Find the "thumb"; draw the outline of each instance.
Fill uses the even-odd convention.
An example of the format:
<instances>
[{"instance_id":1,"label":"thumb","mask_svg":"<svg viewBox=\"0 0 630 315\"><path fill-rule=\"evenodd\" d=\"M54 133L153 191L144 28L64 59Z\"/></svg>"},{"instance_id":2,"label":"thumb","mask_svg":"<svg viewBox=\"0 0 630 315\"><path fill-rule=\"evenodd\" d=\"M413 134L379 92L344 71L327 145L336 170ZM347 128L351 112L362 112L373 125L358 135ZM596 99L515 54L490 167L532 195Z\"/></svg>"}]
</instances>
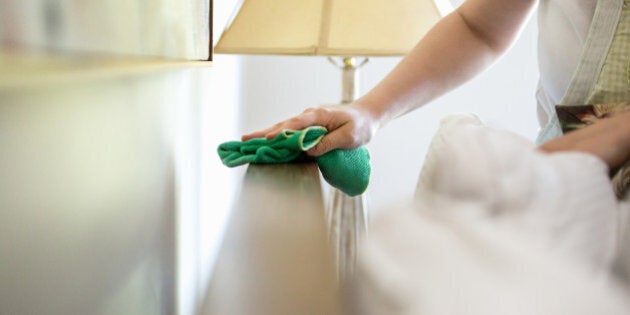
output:
<instances>
[{"instance_id":1,"label":"thumb","mask_svg":"<svg viewBox=\"0 0 630 315\"><path fill-rule=\"evenodd\" d=\"M334 139L333 135L329 135L322 138L320 142L315 146L307 151L307 155L311 156L316 157L320 156L334 149L333 143L331 140L332 137L334 141Z\"/></svg>"}]
</instances>

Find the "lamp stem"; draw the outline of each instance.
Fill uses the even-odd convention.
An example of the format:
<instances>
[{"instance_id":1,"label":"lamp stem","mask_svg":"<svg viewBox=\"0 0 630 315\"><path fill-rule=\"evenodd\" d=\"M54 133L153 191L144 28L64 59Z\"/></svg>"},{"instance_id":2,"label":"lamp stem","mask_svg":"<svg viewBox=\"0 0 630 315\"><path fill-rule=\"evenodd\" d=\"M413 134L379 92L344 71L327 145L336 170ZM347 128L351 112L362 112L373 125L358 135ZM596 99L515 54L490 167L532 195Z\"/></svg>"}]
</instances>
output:
<instances>
[{"instance_id":1,"label":"lamp stem","mask_svg":"<svg viewBox=\"0 0 630 315\"><path fill-rule=\"evenodd\" d=\"M367 208L367 204L365 195L350 197L337 189L331 187L326 210L329 238L333 245L336 258L338 276L343 284L354 274L358 250L358 243L362 236L366 233L368 217ZM341 104L346 105L357 99L359 88L358 69L368 61L367 57L358 63L356 57L344 57L342 60L343 64L338 64L332 58L328 58L330 62L338 67L342 70L342 97Z\"/></svg>"},{"instance_id":2,"label":"lamp stem","mask_svg":"<svg viewBox=\"0 0 630 315\"><path fill-rule=\"evenodd\" d=\"M355 57L343 57L342 80L342 95L341 104L347 104L353 102L357 98L357 94L359 89L358 68Z\"/></svg>"}]
</instances>

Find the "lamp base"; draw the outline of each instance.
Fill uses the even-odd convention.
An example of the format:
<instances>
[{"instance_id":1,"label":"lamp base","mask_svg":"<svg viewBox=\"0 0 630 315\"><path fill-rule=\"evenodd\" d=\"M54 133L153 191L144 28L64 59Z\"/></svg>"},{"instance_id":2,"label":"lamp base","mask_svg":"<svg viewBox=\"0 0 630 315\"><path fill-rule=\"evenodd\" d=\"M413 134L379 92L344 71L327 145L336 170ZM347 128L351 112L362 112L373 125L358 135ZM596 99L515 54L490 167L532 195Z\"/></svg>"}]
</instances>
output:
<instances>
[{"instance_id":1,"label":"lamp base","mask_svg":"<svg viewBox=\"0 0 630 315\"><path fill-rule=\"evenodd\" d=\"M328 225L328 236L333 248L336 261L337 273L339 278L342 282L350 277L354 274L360 239L367 231L367 205L365 195L350 197L332 186L329 192L325 215Z\"/></svg>"}]
</instances>

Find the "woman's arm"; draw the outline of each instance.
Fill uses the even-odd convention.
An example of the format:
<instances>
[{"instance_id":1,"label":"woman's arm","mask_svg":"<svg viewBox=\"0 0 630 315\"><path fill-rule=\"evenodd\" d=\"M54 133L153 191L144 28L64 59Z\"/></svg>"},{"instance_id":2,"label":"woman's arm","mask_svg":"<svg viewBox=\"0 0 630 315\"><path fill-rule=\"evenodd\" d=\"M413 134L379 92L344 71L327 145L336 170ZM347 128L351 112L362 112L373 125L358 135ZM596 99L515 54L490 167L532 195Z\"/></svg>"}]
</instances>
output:
<instances>
[{"instance_id":1,"label":"woman's arm","mask_svg":"<svg viewBox=\"0 0 630 315\"><path fill-rule=\"evenodd\" d=\"M359 106L369 110L381 124L423 105L469 80L495 62L511 45L520 31L535 4L533 0L469 0L439 22L393 70L390 74L373 89L358 101Z\"/></svg>"},{"instance_id":2,"label":"woman's arm","mask_svg":"<svg viewBox=\"0 0 630 315\"><path fill-rule=\"evenodd\" d=\"M347 106L333 106L309 109L299 115L279 123L269 128L243 136L243 140L258 137L272 138L283 129L301 129L313 125L322 125L330 131L316 147L308 152L313 155L320 155L335 148L355 148L368 142L376 131L392 119L421 106L460 85L485 69L507 50L517 36L535 4L536 0L467 0L464 4L437 23L417 45L377 86L355 102Z\"/></svg>"}]
</instances>

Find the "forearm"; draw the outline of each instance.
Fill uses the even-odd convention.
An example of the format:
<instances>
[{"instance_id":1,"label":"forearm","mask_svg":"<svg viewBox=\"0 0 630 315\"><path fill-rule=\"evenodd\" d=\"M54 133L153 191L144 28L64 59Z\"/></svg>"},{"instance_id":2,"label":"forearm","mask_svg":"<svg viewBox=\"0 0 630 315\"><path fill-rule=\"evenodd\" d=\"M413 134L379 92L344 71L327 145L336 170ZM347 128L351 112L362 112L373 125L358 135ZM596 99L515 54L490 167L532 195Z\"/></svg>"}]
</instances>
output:
<instances>
[{"instance_id":1,"label":"forearm","mask_svg":"<svg viewBox=\"0 0 630 315\"><path fill-rule=\"evenodd\" d=\"M488 67L510 46L530 12L535 1L527 0L505 1L481 0L469 1L440 21L394 69L383 81L356 102L356 106L368 110L381 126L390 120L427 103L467 81Z\"/></svg>"}]
</instances>

